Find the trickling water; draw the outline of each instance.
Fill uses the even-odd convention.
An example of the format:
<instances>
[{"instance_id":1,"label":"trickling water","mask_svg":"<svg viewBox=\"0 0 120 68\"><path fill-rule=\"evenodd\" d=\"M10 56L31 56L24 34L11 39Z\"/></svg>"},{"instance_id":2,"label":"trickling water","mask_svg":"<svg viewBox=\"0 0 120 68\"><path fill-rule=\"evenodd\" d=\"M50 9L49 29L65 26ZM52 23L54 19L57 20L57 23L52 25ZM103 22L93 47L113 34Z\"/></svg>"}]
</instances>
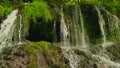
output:
<instances>
[{"instance_id":1,"label":"trickling water","mask_svg":"<svg viewBox=\"0 0 120 68\"><path fill-rule=\"evenodd\" d=\"M118 17L112 14L104 8L101 9L106 12L107 18L107 23L108 21L107 25L108 23L109 34L113 35L111 36L115 36L119 37L120 35L120 31L119 26L120 28L120 21Z\"/></svg>"},{"instance_id":2,"label":"trickling water","mask_svg":"<svg viewBox=\"0 0 120 68\"><path fill-rule=\"evenodd\" d=\"M72 42L72 46L70 47L65 47L67 48L63 47L61 48L65 51L63 51L64 56L68 59L70 63L70 67L73 68L79 68L81 66L82 62L81 61L80 62L81 58L78 54L76 54L74 49L73 48L80 50L79 49L86 51L87 51L87 48L85 47L88 47L86 41L86 35L85 31L83 18L82 13L80 7L76 6L74 9L72 16L72 21L68 23L70 24L68 25L67 25L68 21L67 23L65 22L63 13L60 15L62 16L61 23L60 27L61 25L61 31L63 35L64 33L63 37L63 41L65 42L62 43L65 43L69 42L69 44L67 44L67 46L71 44ZM67 38L68 34L69 33L70 33L70 37L72 38L69 38L73 41L69 41L69 39ZM68 26L69 28L66 27ZM66 41L67 40L67 42Z\"/></svg>"},{"instance_id":3,"label":"trickling water","mask_svg":"<svg viewBox=\"0 0 120 68\"><path fill-rule=\"evenodd\" d=\"M61 31L61 38L63 42L63 46L70 46L75 47L73 46L77 47L75 46L80 47L80 46L83 47L87 47L86 44L86 35L85 31L83 18L82 13L80 7L76 6L74 9L73 13L72 14L72 19L71 20L69 19L66 21L64 17L63 11L61 11L61 25L60 23Z\"/></svg>"},{"instance_id":4,"label":"trickling water","mask_svg":"<svg viewBox=\"0 0 120 68\"><path fill-rule=\"evenodd\" d=\"M14 10L9 14L11 15L8 15L7 19L3 21L2 25L1 23L0 37L0 50L7 45L11 45L13 36L14 28L15 25L14 24L17 17L16 15L18 11L19 10Z\"/></svg>"},{"instance_id":5,"label":"trickling water","mask_svg":"<svg viewBox=\"0 0 120 68\"><path fill-rule=\"evenodd\" d=\"M54 21L54 25L53 29L54 33L54 42L58 41L57 40L56 29L56 21Z\"/></svg>"},{"instance_id":6,"label":"trickling water","mask_svg":"<svg viewBox=\"0 0 120 68\"><path fill-rule=\"evenodd\" d=\"M109 26L111 26L113 28L119 29L120 23L119 25L120 21L119 18L116 16L112 14L104 8L105 9L101 9L104 10L106 12L108 20Z\"/></svg>"},{"instance_id":7,"label":"trickling water","mask_svg":"<svg viewBox=\"0 0 120 68\"><path fill-rule=\"evenodd\" d=\"M104 26L105 28L105 22L103 16L102 16L100 11L98 7L95 6L96 9L98 13L99 21L99 22L101 33L103 37L103 43L106 43L106 36L105 33L106 35L105 31Z\"/></svg>"},{"instance_id":8,"label":"trickling water","mask_svg":"<svg viewBox=\"0 0 120 68\"><path fill-rule=\"evenodd\" d=\"M61 30L61 36L63 43L64 46L70 45L71 44L67 44L69 43L68 40L68 30L64 19L64 15L62 10L64 9L61 9L61 22L60 26Z\"/></svg>"},{"instance_id":9,"label":"trickling water","mask_svg":"<svg viewBox=\"0 0 120 68\"><path fill-rule=\"evenodd\" d=\"M90 52L88 47L87 44L85 28L84 21L82 14L81 9L77 9L79 8L77 7L74 8L72 16L73 16L72 18L72 22L69 23L69 25L67 25L64 19L64 14L61 14L62 18L61 25L60 25L63 31L61 31L64 35L62 36L66 38L63 38L65 42L65 40L66 40L70 42L71 43L73 43L73 47L69 47L69 50L67 46L67 48L61 48L65 51L63 53L65 57L69 60L70 66L72 68L78 68L80 67L81 59L80 59L81 57L75 53L75 51L71 48L78 48L79 51L83 51L87 53L89 52L89 54L93 57L91 58L96 58L100 59L98 61L101 63L105 64L104 67L107 68L111 66L115 67L116 68L120 68L120 64L110 60L109 55L106 54L107 52L106 48L114 44L114 43L110 42L106 42L110 40L105 39L109 36L106 35L108 35L107 30L104 29L107 28L106 25L106 19L105 21L101 11L99 10L101 9L95 6L95 8L98 14L99 22L100 29L102 37L103 43L98 46L102 46L102 47L99 53L95 55ZM108 23L112 23L113 24L109 24L109 28L108 30L112 31L110 32L115 32L115 30L115 29L118 30L119 32L119 27L120 23L119 25L120 21L119 20L116 16L109 13L105 10L103 11L107 12L108 18ZM70 39L74 41L71 41L67 40L68 33L70 33L70 37L71 37ZM86 48L82 48L81 46L82 45ZM99 63L98 67L100 65ZM69 28L66 27L68 26ZM116 28L114 29L112 28ZM78 47L79 45L79 49Z\"/></svg>"},{"instance_id":10,"label":"trickling water","mask_svg":"<svg viewBox=\"0 0 120 68\"><path fill-rule=\"evenodd\" d=\"M116 63L110 60L110 59L103 56L97 55L92 55L93 59L95 57L99 59L100 59L99 62L100 63L106 64L105 65L105 67L108 68L112 67L115 68L120 68L120 64L118 63Z\"/></svg>"},{"instance_id":11,"label":"trickling water","mask_svg":"<svg viewBox=\"0 0 120 68\"><path fill-rule=\"evenodd\" d=\"M82 42L82 46L87 47L86 44L85 35L85 31L83 18L81 10L80 9L80 14L81 26L81 32L82 30L81 36Z\"/></svg>"},{"instance_id":12,"label":"trickling water","mask_svg":"<svg viewBox=\"0 0 120 68\"><path fill-rule=\"evenodd\" d=\"M73 35L72 39L76 41L73 41L73 45L79 47L81 43L81 34L79 20L79 10L78 9L80 8L76 7L75 6L72 16L73 14L73 22L71 22L72 24L70 27L72 31L70 31L71 35L72 37ZM72 33L73 32L75 33Z\"/></svg>"},{"instance_id":13,"label":"trickling water","mask_svg":"<svg viewBox=\"0 0 120 68\"><path fill-rule=\"evenodd\" d=\"M22 21L21 23L22 19L22 17L23 16L19 15L20 19L20 21L19 28L20 26L19 31L19 40L18 44L22 44L21 34L22 30Z\"/></svg>"},{"instance_id":14,"label":"trickling water","mask_svg":"<svg viewBox=\"0 0 120 68\"><path fill-rule=\"evenodd\" d=\"M68 58L69 62L70 60L70 67L73 68L78 68L80 66L78 64L80 63L79 59L81 58L75 54L74 51L75 50L69 49L71 50L67 49L69 50L65 49L68 51L64 52L65 57Z\"/></svg>"}]
</instances>

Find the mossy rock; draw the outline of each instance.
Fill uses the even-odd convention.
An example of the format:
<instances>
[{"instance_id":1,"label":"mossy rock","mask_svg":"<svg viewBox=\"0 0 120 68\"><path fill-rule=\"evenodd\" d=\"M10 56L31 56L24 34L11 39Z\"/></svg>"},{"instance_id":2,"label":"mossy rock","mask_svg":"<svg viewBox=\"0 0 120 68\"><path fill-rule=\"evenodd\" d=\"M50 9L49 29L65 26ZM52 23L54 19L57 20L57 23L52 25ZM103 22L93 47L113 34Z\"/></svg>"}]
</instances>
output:
<instances>
[{"instance_id":1,"label":"mossy rock","mask_svg":"<svg viewBox=\"0 0 120 68\"><path fill-rule=\"evenodd\" d=\"M94 54L98 54L102 51L100 50L103 50L103 47L100 45L93 45L92 47L91 45L90 51Z\"/></svg>"},{"instance_id":2,"label":"mossy rock","mask_svg":"<svg viewBox=\"0 0 120 68\"><path fill-rule=\"evenodd\" d=\"M106 48L107 52L107 53L111 59L112 60L120 63L120 43L116 43L118 44L115 44Z\"/></svg>"},{"instance_id":3,"label":"mossy rock","mask_svg":"<svg viewBox=\"0 0 120 68\"><path fill-rule=\"evenodd\" d=\"M37 42L26 41L27 44L25 45L23 45L19 48L22 50L28 55L28 68L34 68L32 67L37 68L39 67L40 64L41 67L48 68L69 68L69 62L62 56L62 52L61 48L55 46L51 43L43 41Z\"/></svg>"},{"instance_id":4,"label":"mossy rock","mask_svg":"<svg viewBox=\"0 0 120 68\"><path fill-rule=\"evenodd\" d=\"M79 55L84 56L86 59L90 60L91 59L91 55L86 53L85 52L78 49L75 49L74 52Z\"/></svg>"}]
</instances>

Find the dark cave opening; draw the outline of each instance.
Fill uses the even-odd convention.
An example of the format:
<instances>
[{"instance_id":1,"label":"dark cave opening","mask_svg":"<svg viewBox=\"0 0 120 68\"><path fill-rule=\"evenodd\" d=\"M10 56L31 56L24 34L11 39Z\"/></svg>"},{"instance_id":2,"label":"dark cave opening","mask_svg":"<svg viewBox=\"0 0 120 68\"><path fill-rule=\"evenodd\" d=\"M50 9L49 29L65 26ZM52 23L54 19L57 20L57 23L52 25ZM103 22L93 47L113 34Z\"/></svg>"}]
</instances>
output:
<instances>
[{"instance_id":1,"label":"dark cave opening","mask_svg":"<svg viewBox=\"0 0 120 68\"><path fill-rule=\"evenodd\" d=\"M56 27L55 25L56 30L54 32L54 23L52 21L46 22L42 19L38 19L37 22L30 21L32 22L30 22L29 31L29 35L25 38L28 40L36 42L41 41L55 42L59 42L60 40L60 22L58 22L60 21L56 22Z\"/></svg>"}]
</instances>

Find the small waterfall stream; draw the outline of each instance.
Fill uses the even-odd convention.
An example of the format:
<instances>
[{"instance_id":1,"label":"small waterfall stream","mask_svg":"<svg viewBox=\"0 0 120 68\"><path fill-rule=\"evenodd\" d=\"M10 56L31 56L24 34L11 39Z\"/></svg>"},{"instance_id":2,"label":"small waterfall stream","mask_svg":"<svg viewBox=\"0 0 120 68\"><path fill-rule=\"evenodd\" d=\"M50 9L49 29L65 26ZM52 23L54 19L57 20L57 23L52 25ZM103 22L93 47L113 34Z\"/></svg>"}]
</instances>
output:
<instances>
[{"instance_id":1,"label":"small waterfall stream","mask_svg":"<svg viewBox=\"0 0 120 68\"><path fill-rule=\"evenodd\" d=\"M95 6L96 9L98 13L99 21L99 22L101 33L103 37L103 43L106 43L106 38L105 27L104 29L105 25L105 22L103 16L101 14L100 10Z\"/></svg>"},{"instance_id":2,"label":"small waterfall stream","mask_svg":"<svg viewBox=\"0 0 120 68\"><path fill-rule=\"evenodd\" d=\"M106 40L105 24L106 23L102 15L101 12L99 8L95 6L97 12L98 12L98 17L99 17L99 25L100 25L101 32L103 36L103 43L101 45L103 47L103 50L101 50L102 52L101 54L98 54L98 55L92 55L92 56L97 58L101 60L99 61L100 63L104 63L106 68L108 68L112 66L112 67L115 67L115 68L120 68L120 64L119 63L116 63L110 60L109 56L107 54L104 53L107 52L106 49L108 46L110 46L114 44L113 42L108 42ZM108 19L108 21L109 23L114 23L112 26L113 26L113 27L110 27L110 29L109 30L112 31L110 29L112 29L113 30L114 27L118 28L118 23L115 23L115 22L118 22L119 19L116 19L116 16L115 16L111 14L107 10L104 9L101 9L104 10L108 14L108 16L112 17L111 19ZM112 20L111 22L110 20ZM114 20L114 21L113 21ZM116 20L116 21L115 20ZM111 24L110 24L111 25ZM115 25L115 26L114 26Z\"/></svg>"},{"instance_id":3,"label":"small waterfall stream","mask_svg":"<svg viewBox=\"0 0 120 68\"><path fill-rule=\"evenodd\" d=\"M60 26L61 30L61 36L63 43L62 45L65 46L71 45L69 43L68 34L68 30L64 19L63 8L61 8L61 22Z\"/></svg>"},{"instance_id":4,"label":"small waterfall stream","mask_svg":"<svg viewBox=\"0 0 120 68\"><path fill-rule=\"evenodd\" d=\"M22 17L23 16L19 15L20 19L19 26L19 40L18 44L22 44L21 34L22 30L22 21L21 23L22 19Z\"/></svg>"},{"instance_id":5,"label":"small waterfall stream","mask_svg":"<svg viewBox=\"0 0 120 68\"><path fill-rule=\"evenodd\" d=\"M79 8L76 6L74 9L73 14L72 12L73 17L73 21L71 26L70 27L74 26L73 27L72 29L71 27L72 31L70 32L72 37L73 34L73 38L72 39L76 40L72 43L74 43L73 46L74 47L79 47L81 45L79 44L83 44L80 42L82 42L81 38L81 34L79 20ZM75 33L72 33L73 32Z\"/></svg>"},{"instance_id":6,"label":"small waterfall stream","mask_svg":"<svg viewBox=\"0 0 120 68\"><path fill-rule=\"evenodd\" d=\"M62 47L64 57L68 59L71 68L81 68L80 66L83 64L82 59L86 59L87 53L89 53L91 57L90 62L92 62L91 60L93 58L96 58L98 62L98 64L102 63L105 64L105 67L108 68L112 66L114 68L120 68L120 63L117 63L111 60L109 56L105 53L107 52L106 48L114 44L115 43L108 42L108 34L106 28L106 20L104 19L104 15L102 13L100 8L96 6L95 7L95 8L97 12L98 18L99 20L97 24L99 24L102 37L102 44L98 45L94 45L97 46L102 46L100 52L95 54L90 51L89 50L88 41L86 37L87 37L86 28L85 29L86 24L84 20L83 15L81 10L82 10L81 8L77 6L76 8L76 5L71 15L72 16L69 21L70 21L69 23L67 22L65 13L64 12L62 7L60 12L61 16L60 23L61 37ZM17 16L18 10L13 10L8 16L6 20L5 19L1 25L0 34L0 50L4 47L8 46L6 45L11 45L13 40L12 41L14 31L15 23ZM111 34L114 33L119 36L120 34L120 28L119 30L120 25L120 21L118 17L114 15L111 14L111 13L104 9L102 9L107 15L107 20L109 24L108 26L108 30L109 30ZM23 25L22 24L22 17L23 16L19 15L20 20L19 23L19 28L18 32L19 34L18 36L19 40L18 45L21 44L22 44L22 39L21 37ZM55 43L56 41L56 35L57 37L56 30L57 32L56 24L57 24L55 20L53 26L54 30L53 30L55 34Z\"/></svg>"},{"instance_id":7,"label":"small waterfall stream","mask_svg":"<svg viewBox=\"0 0 120 68\"><path fill-rule=\"evenodd\" d=\"M57 40L56 29L56 21L54 21L54 25L53 29L54 33L54 42L58 41Z\"/></svg>"},{"instance_id":8,"label":"small waterfall stream","mask_svg":"<svg viewBox=\"0 0 120 68\"><path fill-rule=\"evenodd\" d=\"M119 37L120 35L120 27L119 29L120 25L120 21L119 18L115 15L112 14L104 8L100 9L106 12L108 25L109 33L112 35L110 36L114 36Z\"/></svg>"},{"instance_id":9,"label":"small waterfall stream","mask_svg":"<svg viewBox=\"0 0 120 68\"><path fill-rule=\"evenodd\" d=\"M80 7L76 6L74 9L73 13L72 16L73 14L72 20L74 20L70 23L68 23L73 25L66 25L65 18L64 20L64 15L62 12L61 16L62 16L61 22L61 26L60 24L61 28L61 31L63 35L63 42L64 44L67 43L69 43L69 44L67 44L67 46L64 45L63 45L62 49L64 50L63 53L66 58L68 58L68 59L70 63L70 67L72 68L76 68L80 67L81 60L80 62L79 60L81 59L79 55L75 54L75 51L76 49L81 50L87 51L88 50L87 47L88 47L86 41L86 35L84 25L84 21ZM72 42L68 40L70 39L67 38L68 34L69 32L70 34L70 36L73 41ZM72 44L73 43L71 47L70 44L71 42ZM69 26L69 29L66 27ZM70 46L69 48L68 45ZM71 32L70 30L71 28Z\"/></svg>"},{"instance_id":10,"label":"small waterfall stream","mask_svg":"<svg viewBox=\"0 0 120 68\"><path fill-rule=\"evenodd\" d=\"M63 42L63 46L68 46L77 47L75 46L80 47L87 47L86 44L87 46L86 39L86 35L85 31L83 18L82 13L80 7L76 6L74 9L73 13L72 16L73 14L72 20L74 21L69 22L69 25L68 22L65 21L64 14L62 10L61 11L61 22L60 26L61 30L61 38Z\"/></svg>"},{"instance_id":11,"label":"small waterfall stream","mask_svg":"<svg viewBox=\"0 0 120 68\"><path fill-rule=\"evenodd\" d=\"M0 36L0 50L4 47L8 46L6 45L11 45L12 43L13 33L14 31L15 21L17 17L16 15L17 15L18 10L16 10L18 9L14 10L9 14L11 15L8 15L7 19L5 19L1 25Z\"/></svg>"},{"instance_id":12,"label":"small waterfall stream","mask_svg":"<svg viewBox=\"0 0 120 68\"><path fill-rule=\"evenodd\" d=\"M120 63L116 63L110 60L110 58L107 58L103 56L97 55L92 55L93 58L95 58L95 57L99 59L100 59L99 62L100 63L106 64L105 65L105 67L108 68L112 67L113 68L120 68Z\"/></svg>"},{"instance_id":13,"label":"small waterfall stream","mask_svg":"<svg viewBox=\"0 0 120 68\"><path fill-rule=\"evenodd\" d=\"M73 25L67 25L64 18L64 14L62 12L61 15L61 26L60 24L61 28L61 33L64 35L62 36L63 42L64 44L62 48L64 50L63 52L64 56L68 59L70 63L70 67L73 68L81 68L80 65L81 62L79 61L81 60L79 55L76 54L74 50L77 49L80 51L82 51L88 53L92 55L92 58L94 58L98 59L98 63L102 63L106 65L104 66L107 68L111 67L111 66L116 68L120 68L120 64L113 61L112 61L106 53L106 51L107 53L106 48L114 44L113 42L107 42L110 40L107 40L107 36L108 38L107 33L108 35L106 28L106 21L105 21L100 8L96 6L95 7L95 8L97 12L98 17L99 21L98 19L98 24L99 24L102 37L101 36L102 41L103 42L99 45L102 46L102 50L101 50L100 54L92 54L89 50L88 46L87 45L86 33L84 21L81 10L80 8L76 7L75 8L73 11L73 22L71 22L69 23ZM115 28L117 30L119 30L119 22L120 22L118 18L116 16L109 13L105 10L103 10L107 13L108 17L108 22L113 24L111 25L110 23L109 28L109 29L111 32L115 32ZM70 36L73 41L69 41L68 38L68 34L70 33ZM74 43L72 47L66 47L66 46L70 45L72 43ZM71 29L71 31L68 30ZM68 44L67 44L68 42L70 43ZM69 28L66 27L68 26ZM111 18L112 16L112 20ZM65 45L66 45L65 47L64 46ZM96 46L98 46L97 44Z\"/></svg>"},{"instance_id":14,"label":"small waterfall stream","mask_svg":"<svg viewBox=\"0 0 120 68\"><path fill-rule=\"evenodd\" d=\"M81 30L82 34L81 32L82 45L83 47L87 47L86 44L87 46L85 36L85 31L83 18L82 13L80 8L79 12L80 14L80 18L81 22L80 20L81 24Z\"/></svg>"},{"instance_id":15,"label":"small waterfall stream","mask_svg":"<svg viewBox=\"0 0 120 68\"><path fill-rule=\"evenodd\" d=\"M65 49L66 51L64 53L65 57L68 58L69 62L70 60L70 67L73 68L77 68L81 65L79 65L80 63L79 59L80 61L80 57L74 53L74 50L70 49Z\"/></svg>"}]
</instances>

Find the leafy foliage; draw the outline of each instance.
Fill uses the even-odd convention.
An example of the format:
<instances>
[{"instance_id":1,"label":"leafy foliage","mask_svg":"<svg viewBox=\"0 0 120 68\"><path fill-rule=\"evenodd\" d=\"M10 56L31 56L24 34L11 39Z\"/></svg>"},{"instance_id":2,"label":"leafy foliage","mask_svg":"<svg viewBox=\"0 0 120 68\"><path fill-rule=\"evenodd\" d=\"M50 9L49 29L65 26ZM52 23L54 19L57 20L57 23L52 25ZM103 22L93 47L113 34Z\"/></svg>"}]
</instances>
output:
<instances>
[{"instance_id":1,"label":"leafy foliage","mask_svg":"<svg viewBox=\"0 0 120 68\"><path fill-rule=\"evenodd\" d=\"M4 14L6 8L0 5L0 16L1 18Z\"/></svg>"},{"instance_id":2,"label":"leafy foliage","mask_svg":"<svg viewBox=\"0 0 120 68\"><path fill-rule=\"evenodd\" d=\"M29 4L24 7L22 12L24 19L24 21L29 22L30 20L34 20L32 21L36 22L36 19L41 17L46 21L50 20L51 18L51 16L48 5L44 2L42 1L35 1Z\"/></svg>"}]
</instances>

